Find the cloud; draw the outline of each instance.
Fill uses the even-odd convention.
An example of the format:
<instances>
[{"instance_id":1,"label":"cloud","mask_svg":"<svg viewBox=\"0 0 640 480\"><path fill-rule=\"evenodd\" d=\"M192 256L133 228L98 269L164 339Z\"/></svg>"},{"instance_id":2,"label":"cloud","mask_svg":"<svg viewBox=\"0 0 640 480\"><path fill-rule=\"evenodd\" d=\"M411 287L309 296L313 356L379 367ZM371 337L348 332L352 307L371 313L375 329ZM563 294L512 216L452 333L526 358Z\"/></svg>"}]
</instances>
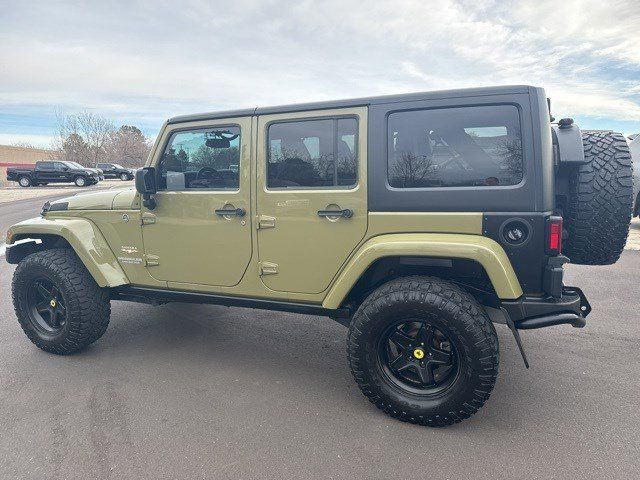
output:
<instances>
[{"instance_id":1,"label":"cloud","mask_svg":"<svg viewBox=\"0 0 640 480\"><path fill-rule=\"evenodd\" d=\"M75 2L37 2L5 4L0 21L0 65L6 66L0 76L0 114L52 116L55 105L69 111L89 109L112 117L118 122L137 123L152 131L168 116L190 112L436 89L508 84L532 84L547 87L557 116L576 115L588 118L625 120L640 129L640 7L635 2L578 0L523 2L493 0L362 2L347 0L281 2L240 0L235 2L169 1L92 2L89 7Z\"/></svg>"}]
</instances>

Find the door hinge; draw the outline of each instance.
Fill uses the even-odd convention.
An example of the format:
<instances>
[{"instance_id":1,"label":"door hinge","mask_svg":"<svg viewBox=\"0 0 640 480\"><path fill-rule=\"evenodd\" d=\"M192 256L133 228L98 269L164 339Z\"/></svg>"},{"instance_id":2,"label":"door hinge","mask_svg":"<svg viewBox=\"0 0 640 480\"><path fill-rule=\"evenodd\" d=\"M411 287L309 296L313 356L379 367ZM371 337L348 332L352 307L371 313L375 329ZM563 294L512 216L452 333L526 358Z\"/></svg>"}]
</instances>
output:
<instances>
[{"instance_id":1,"label":"door hinge","mask_svg":"<svg viewBox=\"0 0 640 480\"><path fill-rule=\"evenodd\" d=\"M156 215L151 213L145 212L143 212L141 218L141 225L155 224L156 220Z\"/></svg>"},{"instance_id":2,"label":"door hinge","mask_svg":"<svg viewBox=\"0 0 640 480\"><path fill-rule=\"evenodd\" d=\"M261 276L264 275L270 275L277 274L278 272L278 265L274 263L268 262L259 262L259 271Z\"/></svg>"},{"instance_id":3,"label":"door hinge","mask_svg":"<svg viewBox=\"0 0 640 480\"><path fill-rule=\"evenodd\" d=\"M149 254L145 255L145 262L146 266L158 266L159 264L159 257L155 255L147 255Z\"/></svg>"},{"instance_id":4,"label":"door hinge","mask_svg":"<svg viewBox=\"0 0 640 480\"><path fill-rule=\"evenodd\" d=\"M257 229L264 229L275 228L275 226L276 218L271 216L262 215L258 216Z\"/></svg>"}]
</instances>

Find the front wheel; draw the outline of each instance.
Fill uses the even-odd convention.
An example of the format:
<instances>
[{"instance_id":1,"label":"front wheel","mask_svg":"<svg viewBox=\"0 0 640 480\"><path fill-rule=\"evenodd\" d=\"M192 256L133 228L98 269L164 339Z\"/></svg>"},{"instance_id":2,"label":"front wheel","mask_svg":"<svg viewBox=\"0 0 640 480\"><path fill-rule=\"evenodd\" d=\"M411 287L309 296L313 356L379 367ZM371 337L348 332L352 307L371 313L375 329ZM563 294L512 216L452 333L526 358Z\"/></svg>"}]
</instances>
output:
<instances>
[{"instance_id":1,"label":"front wheel","mask_svg":"<svg viewBox=\"0 0 640 480\"><path fill-rule=\"evenodd\" d=\"M120 175L120 179L123 181L127 181L129 180L129 176L125 173L123 173Z\"/></svg>"},{"instance_id":2,"label":"front wheel","mask_svg":"<svg viewBox=\"0 0 640 480\"><path fill-rule=\"evenodd\" d=\"M83 187L86 186L87 182L85 178L81 176L77 176L74 181L75 185L79 187Z\"/></svg>"},{"instance_id":3,"label":"front wheel","mask_svg":"<svg viewBox=\"0 0 640 480\"><path fill-rule=\"evenodd\" d=\"M52 249L31 254L21 261L14 272L12 287L13 303L18 320L27 337L39 348L48 352L61 355L71 354L86 347L100 338L106 330L109 323L110 311L110 303L108 291L98 286L75 253L69 249Z\"/></svg>"},{"instance_id":4,"label":"front wheel","mask_svg":"<svg viewBox=\"0 0 640 480\"><path fill-rule=\"evenodd\" d=\"M348 352L349 362L355 379L365 396L382 411L400 420L427 426L440 427L457 423L476 413L489 397L497 377L499 358L498 341L494 327L482 308L472 296L455 285L440 279L431 277L404 277L384 284L368 296L357 310L349 329Z\"/></svg>"}]
</instances>

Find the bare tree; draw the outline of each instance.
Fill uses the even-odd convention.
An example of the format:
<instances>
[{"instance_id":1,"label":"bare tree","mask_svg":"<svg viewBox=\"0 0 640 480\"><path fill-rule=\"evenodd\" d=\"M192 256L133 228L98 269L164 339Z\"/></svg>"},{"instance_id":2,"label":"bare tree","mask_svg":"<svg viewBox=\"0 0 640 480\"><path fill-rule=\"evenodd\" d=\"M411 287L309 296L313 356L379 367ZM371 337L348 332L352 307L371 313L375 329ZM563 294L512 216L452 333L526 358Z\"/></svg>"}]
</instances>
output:
<instances>
[{"instance_id":1,"label":"bare tree","mask_svg":"<svg viewBox=\"0 0 640 480\"><path fill-rule=\"evenodd\" d=\"M107 160L111 163L117 163L127 167L139 167L143 165L150 151L150 143L140 129L134 126L126 125L122 125L118 130L111 133L106 146L107 152Z\"/></svg>"},{"instance_id":2,"label":"bare tree","mask_svg":"<svg viewBox=\"0 0 640 480\"><path fill-rule=\"evenodd\" d=\"M410 152L401 154L398 160L389 167L389 181L392 186L401 188L425 186L425 184L429 178L436 170L431 157L424 155L417 155Z\"/></svg>"},{"instance_id":3,"label":"bare tree","mask_svg":"<svg viewBox=\"0 0 640 480\"><path fill-rule=\"evenodd\" d=\"M53 145L54 151L52 158L60 160L73 161L86 166L94 166L98 163L104 162L121 164L128 167L138 167L144 164L150 150L150 142L137 126L125 125L116 130L111 120L103 116L86 111L78 114L67 114L60 109L55 111L57 123L57 137Z\"/></svg>"},{"instance_id":4,"label":"bare tree","mask_svg":"<svg viewBox=\"0 0 640 480\"><path fill-rule=\"evenodd\" d=\"M522 145L520 139L516 138L517 139L503 139L496 144L496 152L499 158L499 162L509 176L512 183L517 183L522 179L523 173L523 162Z\"/></svg>"},{"instance_id":5,"label":"bare tree","mask_svg":"<svg viewBox=\"0 0 640 480\"><path fill-rule=\"evenodd\" d=\"M90 156L89 147L80 134L71 132L63 142L59 154L62 160L71 161L82 164L88 164L87 160Z\"/></svg>"},{"instance_id":6,"label":"bare tree","mask_svg":"<svg viewBox=\"0 0 640 480\"><path fill-rule=\"evenodd\" d=\"M106 146L115 129L111 121L102 116L85 111L77 115L76 118L83 137L89 148L90 160L90 166L94 166L99 162L103 161L108 156Z\"/></svg>"}]
</instances>

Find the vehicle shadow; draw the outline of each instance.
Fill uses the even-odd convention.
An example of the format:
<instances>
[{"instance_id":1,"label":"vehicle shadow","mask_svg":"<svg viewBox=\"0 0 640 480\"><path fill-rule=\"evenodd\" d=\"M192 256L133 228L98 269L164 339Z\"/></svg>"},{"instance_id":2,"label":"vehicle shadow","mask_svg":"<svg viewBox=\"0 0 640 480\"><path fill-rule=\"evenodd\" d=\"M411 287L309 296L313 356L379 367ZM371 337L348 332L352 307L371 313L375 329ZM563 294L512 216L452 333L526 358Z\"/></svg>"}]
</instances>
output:
<instances>
[{"instance_id":1,"label":"vehicle shadow","mask_svg":"<svg viewBox=\"0 0 640 480\"><path fill-rule=\"evenodd\" d=\"M387 423L387 417L382 415L362 396L351 375L346 358L346 328L327 318L267 311L204 305L171 304L158 307L137 305L140 315L133 317L128 314L127 302L114 302L111 324L103 339L80 355L96 358L102 354L121 361L134 378L131 365L154 365L157 375L164 375L188 388L192 381L202 383L201 371L211 372L207 379L210 388L223 388L230 379L239 383L285 385L282 395L302 394L319 399L361 416L373 415ZM502 432L519 428L523 405L513 399L519 398L520 402L536 404L531 399L530 377L524 374L524 368L509 331L497 325L503 365L492 398L475 417L451 428L464 430L490 427Z\"/></svg>"}]
</instances>

